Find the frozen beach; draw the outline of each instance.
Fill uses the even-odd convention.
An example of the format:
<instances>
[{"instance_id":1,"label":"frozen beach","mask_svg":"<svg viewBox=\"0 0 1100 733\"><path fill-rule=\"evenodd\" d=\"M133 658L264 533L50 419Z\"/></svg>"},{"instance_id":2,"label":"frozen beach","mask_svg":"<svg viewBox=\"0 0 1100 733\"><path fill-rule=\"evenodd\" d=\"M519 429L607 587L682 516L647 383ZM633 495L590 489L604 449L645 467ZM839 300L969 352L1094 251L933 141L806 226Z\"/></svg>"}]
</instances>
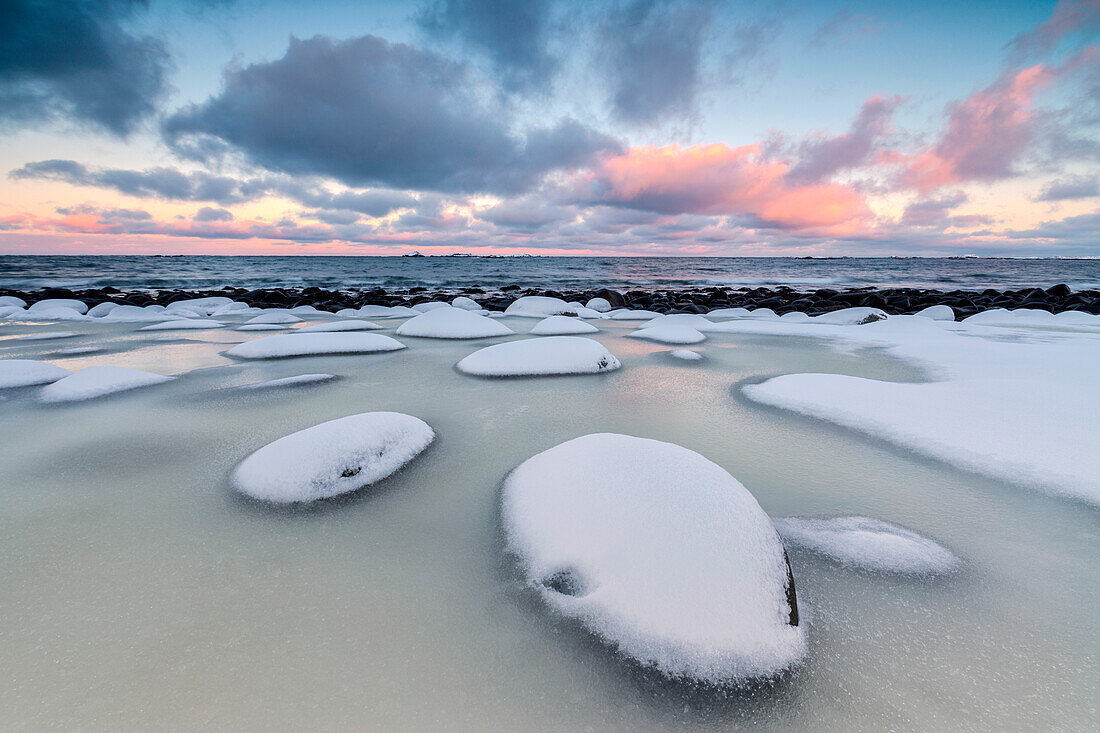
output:
<instances>
[{"instance_id":1,"label":"frozen beach","mask_svg":"<svg viewBox=\"0 0 1100 733\"><path fill-rule=\"evenodd\" d=\"M666 316L543 301L502 314L470 308L366 309L352 313L264 310L212 302L96 312L60 302L0 317L0 513L5 723L13 728L263 728L724 730L1090 729L1097 722L1100 524L1100 316L993 310L964 321L843 311L816 317L736 310ZM731 580L760 593L753 608L722 608L724 631L671 621L724 588L712 568L742 557L760 566ZM783 537L797 594L797 628L767 615L786 608L777 537ZM595 434L631 435L669 448L593 436L579 455L561 444ZM566 496L538 482L553 469L583 487ZM746 668L746 639L725 632L751 616L757 645ZM561 551L569 555L570 578L547 576ZM710 493L672 502L704 479ZM350 437L335 421L363 413ZM653 570L640 579L630 573L635 556ZM569 524L570 515L609 519ZM250 321L269 330L236 330Z\"/></svg>"}]
</instances>

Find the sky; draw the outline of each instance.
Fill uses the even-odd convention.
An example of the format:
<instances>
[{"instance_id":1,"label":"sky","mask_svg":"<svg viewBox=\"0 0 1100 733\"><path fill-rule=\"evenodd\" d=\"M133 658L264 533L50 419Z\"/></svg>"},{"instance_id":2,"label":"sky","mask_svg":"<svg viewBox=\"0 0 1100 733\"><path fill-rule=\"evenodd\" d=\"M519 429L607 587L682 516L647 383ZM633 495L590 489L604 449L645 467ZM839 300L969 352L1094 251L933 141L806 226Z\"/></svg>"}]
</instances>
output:
<instances>
[{"instance_id":1,"label":"sky","mask_svg":"<svg viewBox=\"0 0 1100 733\"><path fill-rule=\"evenodd\" d=\"M426 0L419 2L244 0L0 0L0 254L477 254L755 256L884 256L889 255L1100 256L1100 0L939 2L720 2L716 0Z\"/></svg>"}]
</instances>

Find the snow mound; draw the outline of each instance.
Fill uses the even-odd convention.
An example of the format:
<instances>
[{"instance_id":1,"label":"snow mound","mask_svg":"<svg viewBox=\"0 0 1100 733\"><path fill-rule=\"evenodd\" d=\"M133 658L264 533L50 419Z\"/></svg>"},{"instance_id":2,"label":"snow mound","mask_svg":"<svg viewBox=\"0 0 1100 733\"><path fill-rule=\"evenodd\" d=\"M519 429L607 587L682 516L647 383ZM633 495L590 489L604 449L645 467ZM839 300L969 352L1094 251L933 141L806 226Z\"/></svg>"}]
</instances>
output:
<instances>
[{"instance_id":1,"label":"snow mound","mask_svg":"<svg viewBox=\"0 0 1100 733\"><path fill-rule=\"evenodd\" d=\"M254 324L289 324L301 322L301 318L287 311L279 310L263 312L247 321L245 325Z\"/></svg>"},{"instance_id":2,"label":"snow mound","mask_svg":"<svg viewBox=\"0 0 1100 733\"><path fill-rule=\"evenodd\" d=\"M469 311L447 306L431 309L407 321L396 329L396 335L448 339L470 339L513 335L514 331L503 323Z\"/></svg>"},{"instance_id":3,"label":"snow mound","mask_svg":"<svg viewBox=\"0 0 1100 733\"><path fill-rule=\"evenodd\" d=\"M352 320L343 320L317 324L300 328L294 332L298 333L329 332L363 331L383 329L383 327L370 321L354 319Z\"/></svg>"},{"instance_id":4,"label":"snow mound","mask_svg":"<svg viewBox=\"0 0 1100 733\"><path fill-rule=\"evenodd\" d=\"M294 315L311 317L320 316L328 316L333 314L320 310L312 305L302 305L290 308L288 312Z\"/></svg>"},{"instance_id":5,"label":"snow mound","mask_svg":"<svg viewBox=\"0 0 1100 733\"><path fill-rule=\"evenodd\" d=\"M98 318L106 315L111 311L120 306L120 304L112 302L104 302L98 304L87 311L86 315Z\"/></svg>"},{"instance_id":6,"label":"snow mound","mask_svg":"<svg viewBox=\"0 0 1100 733\"><path fill-rule=\"evenodd\" d=\"M201 330L219 328L226 326L223 322L211 319L183 319L181 320L173 320L156 323L141 327L139 331L180 330Z\"/></svg>"},{"instance_id":7,"label":"snow mound","mask_svg":"<svg viewBox=\"0 0 1100 733\"><path fill-rule=\"evenodd\" d=\"M949 572L958 566L959 560L952 552L930 539L897 525L871 518L853 516L827 519L782 518L774 519L774 525L788 545L803 547L828 557L842 564L873 571L919 574L933 574Z\"/></svg>"},{"instance_id":8,"label":"snow mound","mask_svg":"<svg viewBox=\"0 0 1100 733\"><path fill-rule=\"evenodd\" d=\"M643 339L668 344L692 344L699 343L705 340L706 336L697 329L688 326L674 325L652 326L647 326L631 333L627 334L629 337Z\"/></svg>"},{"instance_id":9,"label":"snow mound","mask_svg":"<svg viewBox=\"0 0 1100 733\"><path fill-rule=\"evenodd\" d=\"M507 477L502 491L502 519L508 548L518 559L523 576L553 610L581 622L590 631L634 661L670 676L719 686L774 675L794 665L806 652L805 632L797 625L797 610L783 545L771 522L752 495L727 472L698 453L670 443L615 434L592 434L563 443L524 462Z\"/></svg>"},{"instance_id":10,"label":"snow mound","mask_svg":"<svg viewBox=\"0 0 1100 733\"><path fill-rule=\"evenodd\" d=\"M812 321L816 323L838 325L856 325L888 318L887 314L878 308L866 307L851 307L825 313L812 317Z\"/></svg>"},{"instance_id":11,"label":"snow mound","mask_svg":"<svg viewBox=\"0 0 1100 733\"><path fill-rule=\"evenodd\" d=\"M452 307L471 311L478 311L482 310L481 305L471 298L466 296L457 296L452 300L451 305Z\"/></svg>"},{"instance_id":12,"label":"snow mound","mask_svg":"<svg viewBox=\"0 0 1100 733\"><path fill-rule=\"evenodd\" d=\"M26 320L40 320L69 321L90 320L88 316L74 308L60 305L52 305L39 308L34 308L42 303L48 303L52 301L41 301L28 308L25 313ZM11 318L21 314L16 313L8 317Z\"/></svg>"},{"instance_id":13,"label":"snow mound","mask_svg":"<svg viewBox=\"0 0 1100 733\"><path fill-rule=\"evenodd\" d=\"M213 310L210 315L214 317L218 317L226 315L235 315L251 313L254 309L246 303L237 301L233 301Z\"/></svg>"},{"instance_id":14,"label":"snow mound","mask_svg":"<svg viewBox=\"0 0 1100 733\"><path fill-rule=\"evenodd\" d=\"M540 338L507 342L480 349L461 360L457 365L458 370L468 374L480 376L523 376L603 373L620 369L621 363L600 343L591 339L574 336L551 336Z\"/></svg>"},{"instance_id":15,"label":"snow mound","mask_svg":"<svg viewBox=\"0 0 1100 733\"><path fill-rule=\"evenodd\" d=\"M742 307L732 307L728 308L720 308L711 310L707 314L708 319L721 318L727 319L732 318L745 318L750 317L750 311Z\"/></svg>"},{"instance_id":16,"label":"snow mound","mask_svg":"<svg viewBox=\"0 0 1100 733\"><path fill-rule=\"evenodd\" d=\"M374 333L291 333L265 337L239 344L227 350L226 354L237 358L254 359L277 358L309 355L366 353L392 351L406 348L405 345L388 336Z\"/></svg>"},{"instance_id":17,"label":"snow mound","mask_svg":"<svg viewBox=\"0 0 1100 733\"><path fill-rule=\"evenodd\" d=\"M40 401L50 403L80 401L170 381L175 378L130 368L113 366L91 366L74 373L42 388L39 394Z\"/></svg>"},{"instance_id":18,"label":"snow mound","mask_svg":"<svg viewBox=\"0 0 1100 733\"><path fill-rule=\"evenodd\" d=\"M89 309L87 305L82 301L74 299L46 299L36 302L27 308L28 312L35 313L57 309L64 309L73 310L81 314L86 314Z\"/></svg>"},{"instance_id":19,"label":"snow mound","mask_svg":"<svg viewBox=\"0 0 1100 733\"><path fill-rule=\"evenodd\" d=\"M704 331L715 324L704 315L692 314L667 314L659 316L648 321L645 327L650 328L670 326L671 327L693 328L700 331Z\"/></svg>"},{"instance_id":20,"label":"snow mound","mask_svg":"<svg viewBox=\"0 0 1100 733\"><path fill-rule=\"evenodd\" d=\"M546 336L559 335L572 335L594 333L598 332L598 328L578 318L558 315L548 317L540 321L529 332L534 335Z\"/></svg>"},{"instance_id":21,"label":"snow mound","mask_svg":"<svg viewBox=\"0 0 1100 733\"><path fill-rule=\"evenodd\" d=\"M124 304L112 309L100 318L104 321L115 322L158 322L172 319L171 314L166 314L164 308L142 307Z\"/></svg>"},{"instance_id":22,"label":"snow mound","mask_svg":"<svg viewBox=\"0 0 1100 733\"><path fill-rule=\"evenodd\" d=\"M0 318L19 319L26 315L25 309L14 305L0 305Z\"/></svg>"},{"instance_id":23,"label":"snow mound","mask_svg":"<svg viewBox=\"0 0 1100 733\"><path fill-rule=\"evenodd\" d=\"M290 324L269 324L259 323L257 324L246 324L234 329L237 331L251 332L252 331L273 331L286 330L290 328Z\"/></svg>"},{"instance_id":24,"label":"snow mound","mask_svg":"<svg viewBox=\"0 0 1100 733\"><path fill-rule=\"evenodd\" d=\"M609 301L603 298L597 297L589 300L586 307L592 310L602 313L607 313L611 311L612 307Z\"/></svg>"},{"instance_id":25,"label":"snow mound","mask_svg":"<svg viewBox=\"0 0 1100 733\"><path fill-rule=\"evenodd\" d=\"M174 311L185 310L194 312L202 316L210 316L216 311L233 303L230 298L223 296L212 296L206 297L185 299L172 302L165 309L171 312Z\"/></svg>"},{"instance_id":26,"label":"snow mound","mask_svg":"<svg viewBox=\"0 0 1100 733\"><path fill-rule=\"evenodd\" d=\"M688 361L698 361L703 359L702 354L692 350L687 350L681 349L679 350L675 350L668 352L671 357L681 360Z\"/></svg>"},{"instance_id":27,"label":"snow mound","mask_svg":"<svg viewBox=\"0 0 1100 733\"><path fill-rule=\"evenodd\" d=\"M650 320L663 315L654 311L642 310L620 309L611 312L606 315L613 320Z\"/></svg>"},{"instance_id":28,"label":"snow mound","mask_svg":"<svg viewBox=\"0 0 1100 733\"><path fill-rule=\"evenodd\" d=\"M369 412L332 420L285 436L257 450L240 463L233 473L232 481L238 491L256 499L276 503L307 502L339 495L363 488L393 474L422 452L434 439L434 431L420 419L404 414L389 412Z\"/></svg>"},{"instance_id":29,"label":"snow mound","mask_svg":"<svg viewBox=\"0 0 1100 733\"><path fill-rule=\"evenodd\" d=\"M412 306L412 310L416 311L419 313L426 313L436 309L447 308L451 308L450 304L443 301L429 301Z\"/></svg>"},{"instance_id":30,"label":"snow mound","mask_svg":"<svg viewBox=\"0 0 1100 733\"><path fill-rule=\"evenodd\" d=\"M13 388L52 383L70 374L70 371L52 364L35 360L13 359L2 359L0 363L0 389Z\"/></svg>"},{"instance_id":31,"label":"snow mound","mask_svg":"<svg viewBox=\"0 0 1100 733\"><path fill-rule=\"evenodd\" d=\"M25 300L15 296L0 296L0 307L10 306L20 308L25 308L27 304Z\"/></svg>"},{"instance_id":32,"label":"snow mound","mask_svg":"<svg viewBox=\"0 0 1100 733\"><path fill-rule=\"evenodd\" d=\"M927 307L914 314L915 315L941 321L955 321L955 314L950 306L940 304Z\"/></svg>"},{"instance_id":33,"label":"snow mound","mask_svg":"<svg viewBox=\"0 0 1100 733\"><path fill-rule=\"evenodd\" d=\"M275 379L251 384L243 385L240 389L270 389L290 387L326 382L336 379L336 375L324 373L316 373L312 374L305 374Z\"/></svg>"},{"instance_id":34,"label":"snow mound","mask_svg":"<svg viewBox=\"0 0 1100 733\"><path fill-rule=\"evenodd\" d=\"M575 304L571 304L558 298L542 296L525 296L519 298L509 305L504 314L508 316L543 318L555 315L573 314L578 317L600 319L606 316L594 310Z\"/></svg>"}]
</instances>

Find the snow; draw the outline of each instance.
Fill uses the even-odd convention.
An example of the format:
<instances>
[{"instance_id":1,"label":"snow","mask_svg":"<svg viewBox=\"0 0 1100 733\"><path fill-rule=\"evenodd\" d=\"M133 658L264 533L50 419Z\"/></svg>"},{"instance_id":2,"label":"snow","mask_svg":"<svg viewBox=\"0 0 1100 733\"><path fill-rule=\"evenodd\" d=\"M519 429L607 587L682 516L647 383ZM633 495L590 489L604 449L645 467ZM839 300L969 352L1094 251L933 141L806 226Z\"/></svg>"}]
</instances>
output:
<instances>
[{"instance_id":1,"label":"snow","mask_svg":"<svg viewBox=\"0 0 1100 733\"><path fill-rule=\"evenodd\" d=\"M88 310L88 306L83 302L75 299L47 299L36 302L26 309L32 313L36 313L58 309L64 309L73 310L80 314L86 314Z\"/></svg>"},{"instance_id":2,"label":"snow","mask_svg":"<svg viewBox=\"0 0 1100 733\"><path fill-rule=\"evenodd\" d=\"M25 309L14 305L0 305L0 318L5 318L18 319L24 317L26 313Z\"/></svg>"},{"instance_id":3,"label":"snow","mask_svg":"<svg viewBox=\"0 0 1100 733\"><path fill-rule=\"evenodd\" d=\"M679 325L648 326L631 333L626 335L630 337L642 339L668 344L693 344L702 342L707 338L704 334L692 327Z\"/></svg>"},{"instance_id":4,"label":"snow","mask_svg":"<svg viewBox=\"0 0 1100 733\"><path fill-rule=\"evenodd\" d=\"M211 319L183 319L181 320L173 320L156 323L141 327L139 331L180 330L204 330L225 327L223 322Z\"/></svg>"},{"instance_id":5,"label":"snow","mask_svg":"<svg viewBox=\"0 0 1100 733\"><path fill-rule=\"evenodd\" d=\"M0 307L5 306L9 306L21 308L25 308L27 304L25 300L15 296L0 296Z\"/></svg>"},{"instance_id":6,"label":"snow","mask_svg":"<svg viewBox=\"0 0 1100 733\"><path fill-rule=\"evenodd\" d=\"M114 366L89 366L42 388L39 393L40 402L56 403L86 400L106 395L170 381L175 378L130 368Z\"/></svg>"},{"instance_id":7,"label":"snow","mask_svg":"<svg viewBox=\"0 0 1100 733\"><path fill-rule=\"evenodd\" d=\"M873 571L919 574L935 574L948 572L959 566L959 560L951 551L931 540L903 527L883 521L865 517L852 516L826 519L780 518L774 520L774 524L788 546L803 547L828 557L842 564Z\"/></svg>"},{"instance_id":8,"label":"snow","mask_svg":"<svg viewBox=\"0 0 1100 733\"><path fill-rule=\"evenodd\" d=\"M106 315L111 311L120 306L120 304L109 302L102 302L88 310L86 315L93 317L101 317Z\"/></svg>"},{"instance_id":9,"label":"snow","mask_svg":"<svg viewBox=\"0 0 1100 733\"><path fill-rule=\"evenodd\" d=\"M171 312L183 310L191 311L201 316L210 316L216 311L232 304L233 302L230 298L223 296L211 296L209 297L193 298L176 301L166 306L166 310Z\"/></svg>"},{"instance_id":10,"label":"snow","mask_svg":"<svg viewBox=\"0 0 1100 733\"><path fill-rule=\"evenodd\" d=\"M273 324L257 323L255 324L246 324L234 329L237 331L251 332L252 331L280 331L290 329L290 324Z\"/></svg>"},{"instance_id":11,"label":"snow","mask_svg":"<svg viewBox=\"0 0 1100 733\"><path fill-rule=\"evenodd\" d=\"M598 319L604 318L605 315L594 310L568 303L558 298L542 296L525 296L519 298L509 305L505 311L505 315L522 317L545 318L553 315L574 314L578 317Z\"/></svg>"},{"instance_id":12,"label":"snow","mask_svg":"<svg viewBox=\"0 0 1100 733\"><path fill-rule=\"evenodd\" d=\"M58 301L40 301L26 310L25 315L27 320L55 320L59 321L63 320L68 321L89 320L89 317L85 315L78 309L62 305L52 305L37 307L41 304L50 303L55 303ZM9 318L13 317L21 314L12 314Z\"/></svg>"},{"instance_id":13,"label":"snow","mask_svg":"<svg viewBox=\"0 0 1100 733\"><path fill-rule=\"evenodd\" d=\"M546 336L551 335L570 335L596 333L599 329L593 325L575 317L556 315L540 320L529 332L534 335Z\"/></svg>"},{"instance_id":14,"label":"snow","mask_svg":"<svg viewBox=\"0 0 1100 733\"><path fill-rule=\"evenodd\" d=\"M589 300L586 307L592 310L602 313L607 313L611 311L612 307L609 301L603 298L596 297Z\"/></svg>"},{"instance_id":15,"label":"snow","mask_svg":"<svg viewBox=\"0 0 1100 733\"><path fill-rule=\"evenodd\" d=\"M166 314L165 309L151 306L142 307L124 304L112 309L100 318L104 321L109 322L157 322L172 319L171 314Z\"/></svg>"},{"instance_id":16,"label":"snow","mask_svg":"<svg viewBox=\"0 0 1100 733\"><path fill-rule=\"evenodd\" d=\"M52 383L70 374L69 370L44 362L34 360L14 359L1 359L0 364L0 389L5 389Z\"/></svg>"},{"instance_id":17,"label":"snow","mask_svg":"<svg viewBox=\"0 0 1100 733\"><path fill-rule=\"evenodd\" d=\"M281 378L255 383L243 385L240 389L274 389L320 383L330 381L337 379L336 375L325 373L310 373Z\"/></svg>"},{"instance_id":18,"label":"snow","mask_svg":"<svg viewBox=\"0 0 1100 733\"><path fill-rule=\"evenodd\" d=\"M621 365L618 359L597 341L577 336L550 336L502 343L487 347L473 353L461 360L457 365L458 370L468 374L480 376L522 376L602 373L618 369Z\"/></svg>"},{"instance_id":19,"label":"snow","mask_svg":"<svg viewBox=\"0 0 1100 733\"><path fill-rule=\"evenodd\" d=\"M436 309L447 308L451 308L451 305L442 301L431 301L422 303L412 306L412 309L420 313L426 313Z\"/></svg>"},{"instance_id":20,"label":"snow","mask_svg":"<svg viewBox=\"0 0 1100 733\"><path fill-rule=\"evenodd\" d=\"M663 315L654 311L642 310L620 309L611 312L606 315L613 320L650 320Z\"/></svg>"},{"instance_id":21,"label":"snow","mask_svg":"<svg viewBox=\"0 0 1100 733\"><path fill-rule=\"evenodd\" d=\"M404 306L391 307L375 305L367 305L357 309L342 309L336 312L336 316L342 318L365 318L369 319L373 318L380 319L414 317L420 314L421 312Z\"/></svg>"},{"instance_id":22,"label":"snow","mask_svg":"<svg viewBox=\"0 0 1100 733\"><path fill-rule=\"evenodd\" d=\"M332 332L359 331L376 330L384 328L370 321L354 319L352 320L343 320L317 324L303 327L296 330L295 333Z\"/></svg>"},{"instance_id":23,"label":"snow","mask_svg":"<svg viewBox=\"0 0 1100 733\"><path fill-rule=\"evenodd\" d=\"M839 325L858 325L869 319L874 320L887 318L887 314L880 309L869 307L852 307L824 313L811 318L815 323Z\"/></svg>"},{"instance_id":24,"label":"snow","mask_svg":"<svg viewBox=\"0 0 1100 733\"><path fill-rule=\"evenodd\" d=\"M289 313L299 316L313 317L320 316L327 316L332 315L331 313L317 309L314 305L301 305L289 309Z\"/></svg>"},{"instance_id":25,"label":"snow","mask_svg":"<svg viewBox=\"0 0 1100 733\"><path fill-rule=\"evenodd\" d=\"M431 338L454 339L470 339L513 335L514 331L503 323L469 311L447 306L431 309L407 321L396 329L396 335Z\"/></svg>"},{"instance_id":26,"label":"snow","mask_svg":"<svg viewBox=\"0 0 1100 733\"><path fill-rule=\"evenodd\" d=\"M253 312L254 309L245 302L232 301L214 310L209 314L214 317L218 317L226 315L240 315Z\"/></svg>"},{"instance_id":27,"label":"snow","mask_svg":"<svg viewBox=\"0 0 1100 733\"><path fill-rule=\"evenodd\" d=\"M452 307L471 311L478 311L482 310L481 305L471 298L464 296L457 296L452 300L451 305Z\"/></svg>"},{"instance_id":28,"label":"snow","mask_svg":"<svg viewBox=\"0 0 1100 733\"><path fill-rule=\"evenodd\" d=\"M894 316L865 326L788 325L786 332L835 338L839 347L874 346L927 369L931 382L899 383L834 374L794 374L743 387L743 394L756 401L834 422L971 471L1008 482L1100 504L1100 428L1100 381L1096 377L1096 365L1100 363L1100 333L1061 330L1053 320L1049 330L1016 329L940 321L917 316ZM781 323L760 323L775 333L784 333Z\"/></svg>"},{"instance_id":29,"label":"snow","mask_svg":"<svg viewBox=\"0 0 1100 733\"><path fill-rule=\"evenodd\" d=\"M681 350L675 350L668 352L671 357L685 361L698 361L703 359L702 355L696 351L680 349Z\"/></svg>"},{"instance_id":30,"label":"snow","mask_svg":"<svg viewBox=\"0 0 1100 733\"><path fill-rule=\"evenodd\" d=\"M694 314L668 314L666 315L661 315L648 321L645 327L650 328L667 326L693 328L702 332L714 324L712 321L702 315Z\"/></svg>"},{"instance_id":31,"label":"snow","mask_svg":"<svg viewBox=\"0 0 1100 733\"><path fill-rule=\"evenodd\" d=\"M265 337L239 344L227 350L226 354L237 358L254 359L277 358L325 354L347 354L392 351L407 348L402 344L389 336L373 333L291 333Z\"/></svg>"},{"instance_id":32,"label":"snow","mask_svg":"<svg viewBox=\"0 0 1100 733\"><path fill-rule=\"evenodd\" d=\"M246 322L246 324L289 324L301 322L301 318L287 311L281 310L270 310L255 316Z\"/></svg>"},{"instance_id":33,"label":"snow","mask_svg":"<svg viewBox=\"0 0 1100 733\"><path fill-rule=\"evenodd\" d=\"M790 624L792 613L787 598L788 567L780 537L753 496L725 470L693 451L670 443L616 434L593 434L571 440L526 460L506 478L502 494L502 519L508 550L517 557L523 577L553 610L584 625L587 629L626 656L669 677L720 686L775 675L799 662L807 649L804 629Z\"/></svg>"},{"instance_id":34,"label":"snow","mask_svg":"<svg viewBox=\"0 0 1100 733\"><path fill-rule=\"evenodd\" d=\"M941 321L955 321L955 315L953 309L949 306L940 304L927 307L914 314L915 315Z\"/></svg>"},{"instance_id":35,"label":"snow","mask_svg":"<svg viewBox=\"0 0 1100 733\"><path fill-rule=\"evenodd\" d=\"M369 412L336 419L290 434L261 448L242 461L233 472L232 481L238 491L256 499L276 503L308 502L344 494L377 482L393 474L421 453L434 439L434 431L420 419L400 413L386 412Z\"/></svg>"},{"instance_id":36,"label":"snow","mask_svg":"<svg viewBox=\"0 0 1100 733\"><path fill-rule=\"evenodd\" d=\"M707 313L707 319L721 318L725 319L734 318L743 318L750 317L750 311L742 307L733 307L729 308L725 308L713 309Z\"/></svg>"}]
</instances>

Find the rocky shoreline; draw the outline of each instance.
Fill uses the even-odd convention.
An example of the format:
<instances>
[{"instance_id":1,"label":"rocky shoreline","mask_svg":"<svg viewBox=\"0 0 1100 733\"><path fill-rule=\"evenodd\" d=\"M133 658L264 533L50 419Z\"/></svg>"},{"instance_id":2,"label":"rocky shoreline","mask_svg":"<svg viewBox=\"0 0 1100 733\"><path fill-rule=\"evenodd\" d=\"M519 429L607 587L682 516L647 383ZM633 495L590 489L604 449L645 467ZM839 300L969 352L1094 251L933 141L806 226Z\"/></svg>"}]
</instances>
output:
<instances>
[{"instance_id":1,"label":"rocky shoreline","mask_svg":"<svg viewBox=\"0 0 1100 733\"><path fill-rule=\"evenodd\" d=\"M12 295L31 303L50 298L75 298L91 306L106 302L144 306L153 304L166 305L175 301L199 297L224 296L259 307L272 308L308 305L331 311L368 305L411 306L435 300L450 300L459 295L471 296L486 309L502 311L520 296L547 296L584 303L595 297L605 298L614 307L626 307L665 313L706 313L713 309L734 307L769 308L780 314L795 311L817 314L856 306L875 307L891 314L910 314L939 303L952 307L960 319L981 311L997 308L1024 308L1057 312L1076 310L1100 315L1100 290L1073 290L1063 283L1045 289L1037 288L1014 290L945 290L910 288L870 288L797 290L786 286L749 288L695 287L673 290L641 290L581 289L547 290L509 285L495 290L415 287L400 289L325 290L320 287L248 289L227 286L216 290L183 290L175 289L122 291L112 287L78 290L52 288L34 291L0 290L0 295Z\"/></svg>"}]
</instances>

